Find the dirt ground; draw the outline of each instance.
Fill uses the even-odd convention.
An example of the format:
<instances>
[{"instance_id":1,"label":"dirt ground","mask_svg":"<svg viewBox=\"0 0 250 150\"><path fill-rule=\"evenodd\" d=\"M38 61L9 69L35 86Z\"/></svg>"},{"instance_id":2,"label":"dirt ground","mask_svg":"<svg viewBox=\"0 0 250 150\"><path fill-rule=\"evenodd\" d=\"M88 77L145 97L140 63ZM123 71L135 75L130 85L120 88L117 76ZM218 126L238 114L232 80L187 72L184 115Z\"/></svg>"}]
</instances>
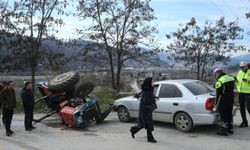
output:
<instances>
[{"instance_id":1,"label":"dirt ground","mask_svg":"<svg viewBox=\"0 0 250 150\"><path fill-rule=\"evenodd\" d=\"M153 144L146 142L146 132L143 130L138 133L135 139L130 138L129 127L135 124L135 122L129 123L123 123L119 122L116 113L112 113L103 124L97 125L94 123L88 126L88 128L83 130L68 128L60 124L57 118L53 117L41 123L36 124L37 129L30 132L25 131L23 125L23 114L17 114L14 116L12 128L16 133L11 137L6 137L4 128L0 124L0 150L83 150L81 149L90 150L129 150L133 149L140 150L190 150L188 149L197 150L234 150L238 149L243 150L249 150L250 144L250 128L241 129L236 126L241 122L239 113L239 111L234 119L235 129L234 127L235 134L227 137L221 137L216 135L215 132L219 129L218 126L197 126L194 131L190 133L183 133L176 130L173 124L159 123L155 123L155 130L154 134L159 143Z\"/></svg>"}]
</instances>

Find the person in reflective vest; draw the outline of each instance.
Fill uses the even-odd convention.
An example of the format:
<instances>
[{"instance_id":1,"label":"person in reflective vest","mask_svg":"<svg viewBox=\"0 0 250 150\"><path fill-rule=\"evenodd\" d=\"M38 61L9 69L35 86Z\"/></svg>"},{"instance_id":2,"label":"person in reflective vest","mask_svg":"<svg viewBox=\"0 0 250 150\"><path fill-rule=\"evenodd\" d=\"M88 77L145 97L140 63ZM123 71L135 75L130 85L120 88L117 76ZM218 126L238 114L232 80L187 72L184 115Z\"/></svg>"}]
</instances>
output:
<instances>
[{"instance_id":1,"label":"person in reflective vest","mask_svg":"<svg viewBox=\"0 0 250 150\"><path fill-rule=\"evenodd\" d=\"M233 117L232 113L234 101L234 78L230 76L225 74L221 69L218 68L214 70L214 74L217 80L215 84L216 92L216 96L215 107L218 112L219 110L219 112L221 119L221 127L220 131L217 132L218 135L228 136L228 134L233 134L233 126L232 121L233 123Z\"/></svg>"},{"instance_id":2,"label":"person in reflective vest","mask_svg":"<svg viewBox=\"0 0 250 150\"><path fill-rule=\"evenodd\" d=\"M248 64L244 62L240 62L240 70L237 75L236 78L236 83L238 95L239 103L240 107L240 111L242 119L242 123L238 126L241 128L246 127L248 127L248 122L246 116L246 105L247 103L247 108L249 115L250 113L250 70Z\"/></svg>"}]
</instances>

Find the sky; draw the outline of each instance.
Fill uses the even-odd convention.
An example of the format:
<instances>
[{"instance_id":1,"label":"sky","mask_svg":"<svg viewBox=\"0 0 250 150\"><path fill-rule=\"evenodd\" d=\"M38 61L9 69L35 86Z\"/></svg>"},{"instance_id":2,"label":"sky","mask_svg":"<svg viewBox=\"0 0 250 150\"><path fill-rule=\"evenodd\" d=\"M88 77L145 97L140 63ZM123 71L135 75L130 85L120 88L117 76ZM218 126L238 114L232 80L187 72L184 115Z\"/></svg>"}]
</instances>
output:
<instances>
[{"instance_id":1,"label":"sky","mask_svg":"<svg viewBox=\"0 0 250 150\"><path fill-rule=\"evenodd\" d=\"M170 41L166 39L165 35L170 33L176 31L179 25L179 24L188 22L194 16L199 24L204 24L206 20L214 22L220 18L221 16L225 16L226 22L235 21L238 17L239 24L244 30L244 40L237 42L238 44L242 44L246 45L246 47L250 49L250 35L247 34L247 32L250 32L250 21L246 20L245 13L250 12L250 0L151 0L151 6L154 10L157 19L155 22L158 26L159 33L156 35L156 39L161 43L161 47L165 48ZM64 19L65 25L61 28L58 37L65 37L66 34L70 38L75 38L79 37L75 34L75 29L85 24L86 26L86 21L80 21L75 17L65 17ZM240 55L245 53L238 53L232 55Z\"/></svg>"}]
</instances>

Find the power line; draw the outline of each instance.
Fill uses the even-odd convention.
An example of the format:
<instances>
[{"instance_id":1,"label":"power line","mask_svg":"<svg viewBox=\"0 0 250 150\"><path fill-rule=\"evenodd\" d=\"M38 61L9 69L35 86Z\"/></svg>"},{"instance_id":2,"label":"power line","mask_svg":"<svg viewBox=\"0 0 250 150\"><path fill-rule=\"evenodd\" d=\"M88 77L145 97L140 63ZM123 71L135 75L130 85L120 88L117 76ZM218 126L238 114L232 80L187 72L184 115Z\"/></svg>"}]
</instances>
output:
<instances>
[{"instance_id":1,"label":"power line","mask_svg":"<svg viewBox=\"0 0 250 150\"><path fill-rule=\"evenodd\" d=\"M245 0L240 0L243 6L246 10L246 11L250 11L245 2L243 1Z\"/></svg>"},{"instance_id":2,"label":"power line","mask_svg":"<svg viewBox=\"0 0 250 150\"><path fill-rule=\"evenodd\" d=\"M209 0L219 11L224 17L226 17L223 11L218 7L216 3L215 3L211 0ZM234 15L236 18L240 18L238 16L230 6L223 0L223 1L225 4ZM249 40L250 40L250 38L247 36L243 36L246 38ZM247 1L250 3L250 0ZM247 29L248 31L248 26Z\"/></svg>"},{"instance_id":3,"label":"power line","mask_svg":"<svg viewBox=\"0 0 250 150\"><path fill-rule=\"evenodd\" d=\"M226 8L227 6L230 11L231 11L232 15L233 13L235 17L239 19L239 17L238 16L232 8L232 7L228 5L225 1L226 0L222 0L223 2L226 6ZM250 39L248 36L245 36L249 41ZM247 27L246 28L249 32L249 27Z\"/></svg>"},{"instance_id":4,"label":"power line","mask_svg":"<svg viewBox=\"0 0 250 150\"><path fill-rule=\"evenodd\" d=\"M225 15L221 9L211 0L209 0L219 11L222 15L222 16L226 16Z\"/></svg>"},{"instance_id":5,"label":"power line","mask_svg":"<svg viewBox=\"0 0 250 150\"><path fill-rule=\"evenodd\" d=\"M237 14L235 12L225 1L226 0L222 0L225 5L231 12L236 18L239 18Z\"/></svg>"}]
</instances>

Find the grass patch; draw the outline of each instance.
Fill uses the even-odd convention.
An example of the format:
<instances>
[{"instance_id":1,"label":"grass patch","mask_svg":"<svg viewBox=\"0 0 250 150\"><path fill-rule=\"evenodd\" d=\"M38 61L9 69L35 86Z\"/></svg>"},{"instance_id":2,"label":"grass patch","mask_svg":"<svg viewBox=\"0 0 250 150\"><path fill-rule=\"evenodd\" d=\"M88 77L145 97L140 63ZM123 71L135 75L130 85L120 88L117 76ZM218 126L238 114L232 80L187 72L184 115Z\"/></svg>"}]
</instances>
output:
<instances>
[{"instance_id":1,"label":"grass patch","mask_svg":"<svg viewBox=\"0 0 250 150\"><path fill-rule=\"evenodd\" d=\"M41 103L35 104L34 111L36 113L44 112L42 111L45 110L47 107L46 103L45 102ZM15 113L23 113L24 112L23 108L23 104L21 100L20 100L16 102Z\"/></svg>"},{"instance_id":2,"label":"grass patch","mask_svg":"<svg viewBox=\"0 0 250 150\"><path fill-rule=\"evenodd\" d=\"M23 110L23 106L22 101L18 100L19 101L16 101L15 113L19 113L24 112Z\"/></svg>"},{"instance_id":3,"label":"grass patch","mask_svg":"<svg viewBox=\"0 0 250 150\"><path fill-rule=\"evenodd\" d=\"M116 96L116 95L114 91L107 89L99 89L101 90L95 91L91 94L91 98L92 97L97 100L99 105L101 109L102 110L108 109L107 108L111 105L109 104L113 104L114 100L118 99L120 97Z\"/></svg>"},{"instance_id":4,"label":"grass patch","mask_svg":"<svg viewBox=\"0 0 250 150\"><path fill-rule=\"evenodd\" d=\"M109 104L113 104L113 102L117 99L121 98L122 97L129 96L125 94L119 95L117 95L112 89L102 88L98 90L93 92L90 96L97 100L100 107L102 111L106 109L111 105Z\"/></svg>"}]
</instances>

